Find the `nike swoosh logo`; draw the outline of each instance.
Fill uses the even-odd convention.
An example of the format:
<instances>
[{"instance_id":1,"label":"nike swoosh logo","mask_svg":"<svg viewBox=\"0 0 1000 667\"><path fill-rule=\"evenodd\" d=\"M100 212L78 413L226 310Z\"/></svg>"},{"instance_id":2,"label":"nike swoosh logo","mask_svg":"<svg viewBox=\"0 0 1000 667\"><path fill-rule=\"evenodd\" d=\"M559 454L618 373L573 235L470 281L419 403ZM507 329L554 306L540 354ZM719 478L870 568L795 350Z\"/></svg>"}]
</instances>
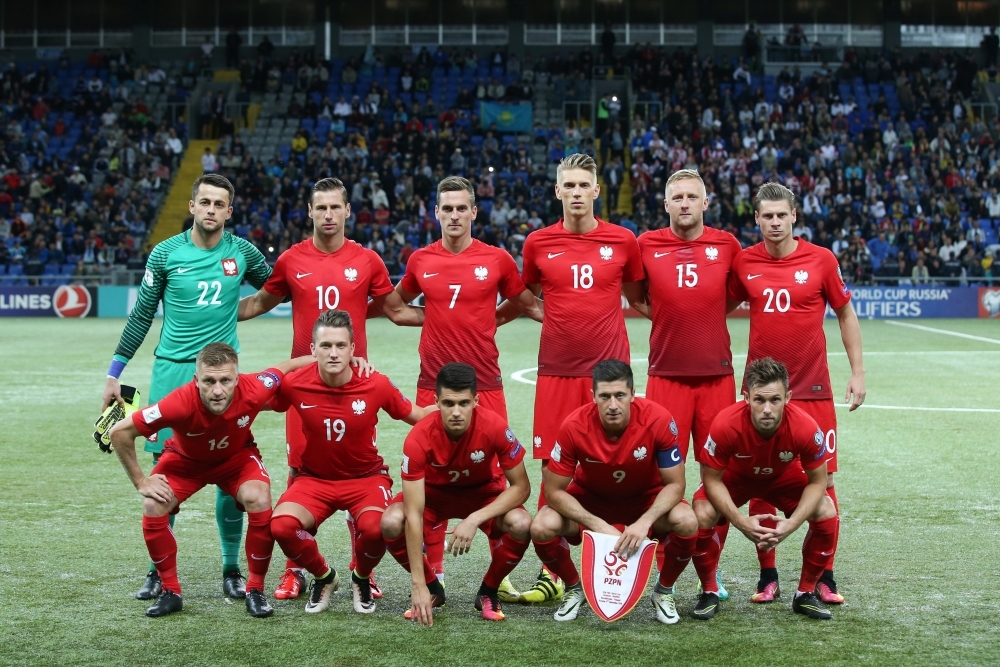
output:
<instances>
[{"instance_id":1,"label":"nike swoosh logo","mask_svg":"<svg viewBox=\"0 0 1000 667\"><path fill-rule=\"evenodd\" d=\"M190 267L186 268L178 268L177 271L178 274L183 274L190 271L194 269L194 267Z\"/></svg>"},{"instance_id":2,"label":"nike swoosh logo","mask_svg":"<svg viewBox=\"0 0 1000 667\"><path fill-rule=\"evenodd\" d=\"M312 275L312 272L304 273L298 273L297 271L296 275L296 279L300 279L307 276Z\"/></svg>"},{"instance_id":3,"label":"nike swoosh logo","mask_svg":"<svg viewBox=\"0 0 1000 667\"><path fill-rule=\"evenodd\" d=\"M315 405L305 405L304 403L300 403L300 408L303 409L308 409L313 408L318 406Z\"/></svg>"},{"instance_id":4,"label":"nike swoosh logo","mask_svg":"<svg viewBox=\"0 0 1000 667\"><path fill-rule=\"evenodd\" d=\"M270 560L271 556L269 555L263 557L259 557L252 553L251 552L250 556L253 560L260 561L265 561Z\"/></svg>"},{"instance_id":5,"label":"nike swoosh logo","mask_svg":"<svg viewBox=\"0 0 1000 667\"><path fill-rule=\"evenodd\" d=\"M565 252L564 250L563 252L553 253L548 253L548 259L552 259L559 256L566 253Z\"/></svg>"},{"instance_id":6,"label":"nike swoosh logo","mask_svg":"<svg viewBox=\"0 0 1000 667\"><path fill-rule=\"evenodd\" d=\"M597 463L601 464L604 462L602 461L596 460L588 458L585 458L585 461L588 462L593 463Z\"/></svg>"},{"instance_id":7,"label":"nike swoosh logo","mask_svg":"<svg viewBox=\"0 0 1000 667\"><path fill-rule=\"evenodd\" d=\"M232 523L236 522L240 522L243 520L241 515L241 517L236 519L231 519L227 517L224 517L224 521Z\"/></svg>"},{"instance_id":8,"label":"nike swoosh logo","mask_svg":"<svg viewBox=\"0 0 1000 667\"><path fill-rule=\"evenodd\" d=\"M735 454L736 458L752 458L752 455L743 455Z\"/></svg>"},{"instance_id":9,"label":"nike swoosh logo","mask_svg":"<svg viewBox=\"0 0 1000 667\"><path fill-rule=\"evenodd\" d=\"M832 551L830 552L821 552L821 555L825 557L833 556L832 555L836 552Z\"/></svg>"},{"instance_id":10,"label":"nike swoosh logo","mask_svg":"<svg viewBox=\"0 0 1000 667\"><path fill-rule=\"evenodd\" d=\"M432 463L430 464L434 467L445 467L448 465L446 464L438 464Z\"/></svg>"},{"instance_id":11,"label":"nike swoosh logo","mask_svg":"<svg viewBox=\"0 0 1000 667\"><path fill-rule=\"evenodd\" d=\"M764 274L760 274L754 275L748 274L747 279L748 280L752 280L756 278L760 277Z\"/></svg>"},{"instance_id":12,"label":"nike swoosh logo","mask_svg":"<svg viewBox=\"0 0 1000 667\"><path fill-rule=\"evenodd\" d=\"M671 252L657 253L659 252L655 253L654 254L654 258L658 258L671 254Z\"/></svg>"},{"instance_id":13,"label":"nike swoosh logo","mask_svg":"<svg viewBox=\"0 0 1000 667\"><path fill-rule=\"evenodd\" d=\"M190 433L186 433L186 436L191 437L195 437L199 436L204 435L205 432L201 432L203 433L196 433L194 434Z\"/></svg>"},{"instance_id":14,"label":"nike swoosh logo","mask_svg":"<svg viewBox=\"0 0 1000 667\"><path fill-rule=\"evenodd\" d=\"M423 278L428 278L433 277L439 275L439 273L433 273L429 274L425 272L423 275Z\"/></svg>"},{"instance_id":15,"label":"nike swoosh logo","mask_svg":"<svg viewBox=\"0 0 1000 667\"><path fill-rule=\"evenodd\" d=\"M169 556L165 556L165 557L157 561L156 560L152 561L155 565L157 565L163 562L169 558Z\"/></svg>"}]
</instances>

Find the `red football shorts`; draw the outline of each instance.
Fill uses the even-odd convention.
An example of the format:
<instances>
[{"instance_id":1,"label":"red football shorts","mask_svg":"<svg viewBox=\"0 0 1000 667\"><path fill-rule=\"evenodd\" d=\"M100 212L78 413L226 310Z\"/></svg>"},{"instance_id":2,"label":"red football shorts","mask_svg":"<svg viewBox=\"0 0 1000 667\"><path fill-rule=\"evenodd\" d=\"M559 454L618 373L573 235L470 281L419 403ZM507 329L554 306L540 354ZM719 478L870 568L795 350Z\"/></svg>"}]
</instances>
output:
<instances>
[{"instance_id":1,"label":"red football shorts","mask_svg":"<svg viewBox=\"0 0 1000 667\"><path fill-rule=\"evenodd\" d=\"M584 405L593 402L592 378L588 377L565 377L544 375L537 378L534 407L533 424L533 459L549 460L562 423L570 413Z\"/></svg>"},{"instance_id":2,"label":"red football shorts","mask_svg":"<svg viewBox=\"0 0 1000 667\"><path fill-rule=\"evenodd\" d=\"M293 469L299 469L301 466L301 456L306 444L306 440L300 415L296 409L292 407L285 413L286 423L286 449L288 466Z\"/></svg>"},{"instance_id":3,"label":"red football shorts","mask_svg":"<svg viewBox=\"0 0 1000 667\"><path fill-rule=\"evenodd\" d=\"M683 457L687 460L688 444L693 434L694 440L694 457L699 463L704 444L707 440L712 422L719 412L736 402L736 391L734 375L709 377L683 377L673 378L658 376L649 376L646 391L646 397L669 410L674 418L678 429L678 445Z\"/></svg>"},{"instance_id":4,"label":"red football shorts","mask_svg":"<svg viewBox=\"0 0 1000 667\"><path fill-rule=\"evenodd\" d=\"M479 401L478 405L492 411L507 420L508 419L504 394L502 390L478 391ZM425 407L435 404L435 390L419 388L417 390L416 403L418 407Z\"/></svg>"},{"instance_id":5,"label":"red football shorts","mask_svg":"<svg viewBox=\"0 0 1000 667\"><path fill-rule=\"evenodd\" d=\"M392 479L386 474L378 474L362 478L345 480L326 480L304 474L299 474L292 479L289 487L279 499L278 504L289 502L301 505L311 513L317 527L337 511L348 511L356 519L365 509L376 509L382 512L389 505L392 498Z\"/></svg>"},{"instance_id":6,"label":"red football shorts","mask_svg":"<svg viewBox=\"0 0 1000 667\"><path fill-rule=\"evenodd\" d=\"M662 487L654 487L641 496L611 499L591 493L572 481L565 490L571 495L590 513L621 530L635 522L651 507ZM582 532L590 528L581 524L577 536L568 538L569 543L576 545L582 542ZM687 504L686 500L682 498L680 502ZM652 527L647 535L652 536Z\"/></svg>"},{"instance_id":7,"label":"red football shorts","mask_svg":"<svg viewBox=\"0 0 1000 667\"><path fill-rule=\"evenodd\" d=\"M826 447L831 456L827 463L828 474L837 472L837 420L834 399L804 400L793 400L794 404L809 414L815 420L825 436Z\"/></svg>"},{"instance_id":8,"label":"red football shorts","mask_svg":"<svg viewBox=\"0 0 1000 667\"><path fill-rule=\"evenodd\" d=\"M504 489L505 481L500 484L490 484L480 487L462 487L454 489L440 489L425 484L425 507L423 516L425 529L446 522L450 519L463 519L493 502ZM498 517L480 525L480 529L491 539L497 539L504 533L498 529ZM393 503L403 503L403 494L399 493L393 499Z\"/></svg>"},{"instance_id":9,"label":"red football shorts","mask_svg":"<svg viewBox=\"0 0 1000 667\"><path fill-rule=\"evenodd\" d=\"M206 485L215 484L225 493L235 498L241 485L249 481L260 481L270 485L270 478L262 462L262 458L256 446L251 446L235 450L227 460L213 466L186 458L168 448L163 452L150 474L162 474L166 476L167 482L178 501L178 506L172 513L178 513L180 504Z\"/></svg>"},{"instance_id":10,"label":"red football shorts","mask_svg":"<svg viewBox=\"0 0 1000 667\"><path fill-rule=\"evenodd\" d=\"M804 471L799 469L786 471L781 477L770 481L766 484L762 484L757 480L747 478L737 479L722 479L736 507L741 507L752 499L759 499L771 504L787 516L794 512L801 499L802 492L808 483L808 477ZM692 501L708 500L703 484L699 484Z\"/></svg>"}]
</instances>

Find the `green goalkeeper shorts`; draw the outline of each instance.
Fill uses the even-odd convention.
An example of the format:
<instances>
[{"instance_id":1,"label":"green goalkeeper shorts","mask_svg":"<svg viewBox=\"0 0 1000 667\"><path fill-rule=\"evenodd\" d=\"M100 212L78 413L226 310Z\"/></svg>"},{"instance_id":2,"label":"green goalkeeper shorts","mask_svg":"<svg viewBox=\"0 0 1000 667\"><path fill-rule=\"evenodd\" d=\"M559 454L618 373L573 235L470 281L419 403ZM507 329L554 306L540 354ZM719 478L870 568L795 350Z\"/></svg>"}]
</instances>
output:
<instances>
[{"instance_id":1,"label":"green goalkeeper shorts","mask_svg":"<svg viewBox=\"0 0 1000 667\"><path fill-rule=\"evenodd\" d=\"M196 364L192 362L179 363L155 357L152 372L149 395L149 405L156 403L174 390L192 381L195 373ZM156 440L146 440L143 450L156 454L162 453L163 443L172 436L172 429L166 428L159 431L156 436Z\"/></svg>"}]
</instances>

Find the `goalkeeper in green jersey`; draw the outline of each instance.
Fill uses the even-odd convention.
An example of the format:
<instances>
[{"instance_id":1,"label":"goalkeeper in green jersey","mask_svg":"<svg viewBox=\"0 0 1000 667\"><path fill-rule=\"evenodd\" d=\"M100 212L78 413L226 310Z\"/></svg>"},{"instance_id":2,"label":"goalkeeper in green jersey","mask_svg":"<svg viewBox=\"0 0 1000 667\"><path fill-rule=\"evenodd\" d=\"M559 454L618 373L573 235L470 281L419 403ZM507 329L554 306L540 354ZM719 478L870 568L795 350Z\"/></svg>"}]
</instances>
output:
<instances>
[{"instance_id":1,"label":"goalkeeper in green jersey","mask_svg":"<svg viewBox=\"0 0 1000 667\"><path fill-rule=\"evenodd\" d=\"M224 231L225 222L232 216L235 191L229 180L217 174L206 174L194 181L189 209L194 219L192 229L158 243L150 253L136 304L131 312L109 368L103 397L102 410L113 402L122 403L119 376L142 343L160 304L163 310L162 330L156 348L148 404L154 404L175 389L193 380L197 353L209 343L224 342L239 352L237 333L237 315L241 283L245 280L259 290L272 272L263 255L249 242ZM245 598L245 581L238 568L244 515L237 507L234 499L217 489L216 516L222 549L223 591L232 598ZM155 599L161 591L161 582L152 564L144 583L136 594L138 599ZM173 431L165 429L147 440L144 448L157 460Z\"/></svg>"}]
</instances>

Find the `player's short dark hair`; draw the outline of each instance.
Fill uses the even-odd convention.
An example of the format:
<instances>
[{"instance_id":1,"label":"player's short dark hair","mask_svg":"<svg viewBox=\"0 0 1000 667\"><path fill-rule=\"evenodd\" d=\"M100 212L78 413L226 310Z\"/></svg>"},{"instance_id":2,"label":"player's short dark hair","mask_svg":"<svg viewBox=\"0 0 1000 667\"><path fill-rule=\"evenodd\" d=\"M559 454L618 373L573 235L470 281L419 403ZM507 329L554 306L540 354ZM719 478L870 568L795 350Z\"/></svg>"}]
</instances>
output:
<instances>
[{"instance_id":1,"label":"player's short dark hair","mask_svg":"<svg viewBox=\"0 0 1000 667\"><path fill-rule=\"evenodd\" d=\"M229 205L232 206L235 195L235 189L231 182L225 177L218 174L211 173L203 175L194 181L192 188L192 193L191 200L196 202L198 192L200 185L205 184L210 186L222 188L228 191L229 199Z\"/></svg>"},{"instance_id":2,"label":"player's short dark hair","mask_svg":"<svg viewBox=\"0 0 1000 667\"><path fill-rule=\"evenodd\" d=\"M469 364L457 362L453 362L444 365L439 372L436 379L435 393L440 396L444 388L458 393L468 389L473 395L477 395L477 381L475 369Z\"/></svg>"},{"instance_id":3,"label":"player's short dark hair","mask_svg":"<svg viewBox=\"0 0 1000 667\"><path fill-rule=\"evenodd\" d=\"M759 210L760 204L765 201L784 201L788 203L790 210L794 211L796 207L796 197L793 191L781 184L776 182L769 182L762 185L758 190L754 200L755 210Z\"/></svg>"},{"instance_id":4,"label":"player's short dark hair","mask_svg":"<svg viewBox=\"0 0 1000 667\"><path fill-rule=\"evenodd\" d=\"M346 187L342 181L337 178L330 177L321 179L314 184L310 191L309 205L313 205L314 195L319 192L323 192L340 191L345 207L348 203L348 196Z\"/></svg>"},{"instance_id":5,"label":"player's short dark hair","mask_svg":"<svg viewBox=\"0 0 1000 667\"><path fill-rule=\"evenodd\" d=\"M322 313L316 321L313 328L312 338L315 342L317 330L322 327L331 328L343 328L348 330L350 340L353 342L353 327L350 314L345 311L337 309L331 309Z\"/></svg>"},{"instance_id":6,"label":"player's short dark hair","mask_svg":"<svg viewBox=\"0 0 1000 667\"><path fill-rule=\"evenodd\" d=\"M234 365L238 368L238 355L234 348L223 342L213 342L205 346L198 354L196 360L196 368L213 367L220 367L230 363Z\"/></svg>"},{"instance_id":7,"label":"player's short dark hair","mask_svg":"<svg viewBox=\"0 0 1000 667\"><path fill-rule=\"evenodd\" d=\"M439 201L442 193L449 192L466 191L470 197L470 206L475 206L475 190L470 181L463 177L459 176L448 176L440 181L437 190L437 200Z\"/></svg>"},{"instance_id":8,"label":"player's short dark hair","mask_svg":"<svg viewBox=\"0 0 1000 667\"><path fill-rule=\"evenodd\" d=\"M775 382L781 382L786 392L789 385L789 379L787 369L784 364L769 357L763 357L752 362L745 371L745 383L748 392L754 388L768 385Z\"/></svg>"},{"instance_id":9,"label":"player's short dark hair","mask_svg":"<svg viewBox=\"0 0 1000 667\"><path fill-rule=\"evenodd\" d=\"M598 362L594 367L592 373L592 388L596 392L598 384L602 382L614 382L624 380L629 389L634 389L634 379L632 370L629 364L616 359L608 359Z\"/></svg>"}]
</instances>

